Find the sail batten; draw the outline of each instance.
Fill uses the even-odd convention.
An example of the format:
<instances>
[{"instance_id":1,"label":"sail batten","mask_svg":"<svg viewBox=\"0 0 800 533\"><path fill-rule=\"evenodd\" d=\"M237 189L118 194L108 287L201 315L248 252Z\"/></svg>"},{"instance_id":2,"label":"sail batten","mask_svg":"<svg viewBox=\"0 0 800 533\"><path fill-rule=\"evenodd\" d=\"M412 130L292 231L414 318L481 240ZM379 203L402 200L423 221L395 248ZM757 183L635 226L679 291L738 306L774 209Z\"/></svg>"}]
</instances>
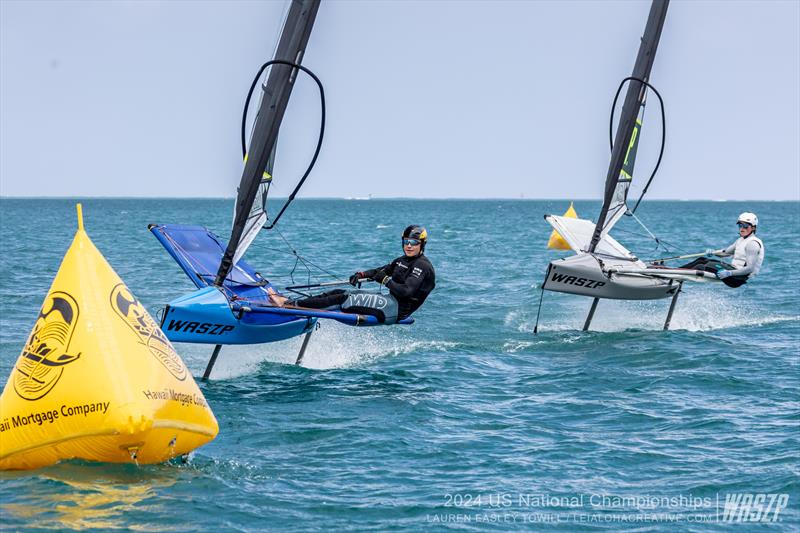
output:
<instances>
[{"instance_id":1,"label":"sail batten","mask_svg":"<svg viewBox=\"0 0 800 533\"><path fill-rule=\"evenodd\" d=\"M614 141L606 182L603 206L599 215L588 251L593 252L602 238L627 211L626 201L633 174L633 165L639 140L641 120L646 98L647 86L639 80L648 82L666 16L669 0L653 0L630 82L627 91Z\"/></svg>"}]
</instances>

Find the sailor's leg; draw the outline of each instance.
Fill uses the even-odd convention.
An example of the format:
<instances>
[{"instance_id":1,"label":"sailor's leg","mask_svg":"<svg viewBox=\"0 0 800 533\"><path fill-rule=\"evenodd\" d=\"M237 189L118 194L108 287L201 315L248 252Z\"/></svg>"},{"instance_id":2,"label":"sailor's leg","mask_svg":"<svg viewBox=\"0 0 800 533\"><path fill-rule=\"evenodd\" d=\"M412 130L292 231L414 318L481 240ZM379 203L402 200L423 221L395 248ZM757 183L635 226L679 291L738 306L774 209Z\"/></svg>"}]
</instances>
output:
<instances>
[{"instance_id":1,"label":"sailor's leg","mask_svg":"<svg viewBox=\"0 0 800 533\"><path fill-rule=\"evenodd\" d=\"M700 257L695 259L689 263L682 265L678 268L694 269L699 270L704 270L705 265L709 262L709 258L704 257Z\"/></svg>"},{"instance_id":2,"label":"sailor's leg","mask_svg":"<svg viewBox=\"0 0 800 533\"><path fill-rule=\"evenodd\" d=\"M316 295L306 298L289 302L289 304L302 307L317 309L325 309L340 305L347 299L347 291L340 289L335 290Z\"/></svg>"},{"instance_id":3,"label":"sailor's leg","mask_svg":"<svg viewBox=\"0 0 800 533\"><path fill-rule=\"evenodd\" d=\"M668 331L670 324L677 301L678 297L682 289L683 282L681 281L678 285L677 289L674 294L672 299L666 320L663 329Z\"/></svg>"},{"instance_id":4,"label":"sailor's leg","mask_svg":"<svg viewBox=\"0 0 800 533\"><path fill-rule=\"evenodd\" d=\"M216 345L212 353L212 355L209 361L206 369L202 378L202 381L207 381L221 349L222 345Z\"/></svg>"},{"instance_id":5,"label":"sailor's leg","mask_svg":"<svg viewBox=\"0 0 800 533\"><path fill-rule=\"evenodd\" d=\"M728 263L723 262L717 259L711 259L702 257L696 259L693 261L680 267L681 268L691 269L714 273L722 269L729 270L736 269Z\"/></svg>"},{"instance_id":6,"label":"sailor's leg","mask_svg":"<svg viewBox=\"0 0 800 533\"><path fill-rule=\"evenodd\" d=\"M585 323L583 327L583 331L587 331L589 328L594 314L596 310L597 306L599 302L599 298L594 298L588 315L586 319Z\"/></svg>"},{"instance_id":7,"label":"sailor's leg","mask_svg":"<svg viewBox=\"0 0 800 533\"><path fill-rule=\"evenodd\" d=\"M274 305L278 307L284 307L289 300L287 297L280 295L272 288L268 286L267 291L269 298L270 302Z\"/></svg>"}]
</instances>

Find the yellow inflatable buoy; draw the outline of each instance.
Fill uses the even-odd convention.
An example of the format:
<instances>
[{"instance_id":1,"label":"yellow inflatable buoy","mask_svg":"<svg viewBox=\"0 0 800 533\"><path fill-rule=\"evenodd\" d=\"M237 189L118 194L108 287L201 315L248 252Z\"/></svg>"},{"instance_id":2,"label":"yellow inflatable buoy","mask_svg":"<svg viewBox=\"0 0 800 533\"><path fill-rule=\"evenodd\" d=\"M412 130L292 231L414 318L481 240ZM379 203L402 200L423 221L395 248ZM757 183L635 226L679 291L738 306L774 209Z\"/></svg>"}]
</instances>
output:
<instances>
[{"instance_id":1,"label":"yellow inflatable buoy","mask_svg":"<svg viewBox=\"0 0 800 533\"><path fill-rule=\"evenodd\" d=\"M551 233L547 246L550 249L571 250L570 246L556 230L554 229ZM569 218L578 218L572 202L571 202L568 209L563 216Z\"/></svg>"},{"instance_id":2,"label":"yellow inflatable buoy","mask_svg":"<svg viewBox=\"0 0 800 533\"><path fill-rule=\"evenodd\" d=\"M46 297L32 331L0 397L0 469L31 469L73 458L106 462L158 463L186 453L212 440L218 432L218 423L192 376L160 328L107 262L84 232L80 203L78 209L78 230Z\"/></svg>"}]
</instances>

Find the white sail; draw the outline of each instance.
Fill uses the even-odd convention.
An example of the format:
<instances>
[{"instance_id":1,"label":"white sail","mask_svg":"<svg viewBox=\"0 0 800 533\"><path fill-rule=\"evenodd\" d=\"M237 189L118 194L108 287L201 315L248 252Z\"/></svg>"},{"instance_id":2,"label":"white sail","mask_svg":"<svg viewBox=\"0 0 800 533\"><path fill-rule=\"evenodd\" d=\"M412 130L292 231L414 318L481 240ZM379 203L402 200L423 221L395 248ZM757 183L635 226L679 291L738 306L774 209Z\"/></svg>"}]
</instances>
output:
<instances>
[{"instance_id":1,"label":"white sail","mask_svg":"<svg viewBox=\"0 0 800 533\"><path fill-rule=\"evenodd\" d=\"M546 215L545 219L561 236L576 253L580 254L586 252L592 239L595 223L589 220L553 215ZM596 253L609 256L635 260L635 256L621 244L612 237L606 234L600 241L596 249Z\"/></svg>"},{"instance_id":2,"label":"white sail","mask_svg":"<svg viewBox=\"0 0 800 533\"><path fill-rule=\"evenodd\" d=\"M262 181L252 207L245 224L239 244L236 249L233 260L233 265L236 265L252 243L267 220L266 199L267 201L268 191L272 178L269 173L265 172L262 177ZM234 217L236 211L234 207Z\"/></svg>"},{"instance_id":3,"label":"white sail","mask_svg":"<svg viewBox=\"0 0 800 533\"><path fill-rule=\"evenodd\" d=\"M645 107L645 103L643 99L632 133L630 140L612 199L605 217L606 221L602 230L601 237L606 235L622 217L629 210L626 202L628 193L633 179L633 174L641 130Z\"/></svg>"},{"instance_id":4,"label":"white sail","mask_svg":"<svg viewBox=\"0 0 800 533\"><path fill-rule=\"evenodd\" d=\"M234 255L232 264L236 265L252 243L268 219L267 212L267 200L270 184L271 186L277 142L277 138L269 157L266 170L263 172L256 196L255 197L243 229L242 234ZM235 204L233 217L234 223L238 206ZM245 164L247 161L247 155L245 155ZM261 105L261 101L259 101L259 109ZM263 99L263 92L260 98ZM257 115L256 122L259 118Z\"/></svg>"}]
</instances>

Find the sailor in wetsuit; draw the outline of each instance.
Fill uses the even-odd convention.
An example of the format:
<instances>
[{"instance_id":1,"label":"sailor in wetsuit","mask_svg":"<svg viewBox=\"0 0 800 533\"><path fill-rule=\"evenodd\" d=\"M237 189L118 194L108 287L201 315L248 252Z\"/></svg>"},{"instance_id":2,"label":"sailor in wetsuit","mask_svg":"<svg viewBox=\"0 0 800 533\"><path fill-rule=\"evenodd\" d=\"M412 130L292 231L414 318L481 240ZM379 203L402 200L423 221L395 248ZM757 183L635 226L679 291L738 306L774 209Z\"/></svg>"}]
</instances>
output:
<instances>
[{"instance_id":1,"label":"sailor in wetsuit","mask_svg":"<svg viewBox=\"0 0 800 533\"><path fill-rule=\"evenodd\" d=\"M366 314L376 316L381 323L390 324L409 316L420 307L435 286L435 272L431 263L423 253L427 242L427 231L423 226L411 225L404 229L402 236L402 244L404 255L381 267L353 274L348 280L354 287L366 278L387 287L390 293L379 295L373 292L353 290L335 290L298 300L289 300L270 291L270 299L273 304L282 307L286 305L320 309L340 309L347 312Z\"/></svg>"},{"instance_id":2,"label":"sailor in wetsuit","mask_svg":"<svg viewBox=\"0 0 800 533\"><path fill-rule=\"evenodd\" d=\"M693 268L715 273L717 277L730 287L739 287L749 279L757 275L760 270L764 257L764 246L762 241L755 235L758 223L758 217L753 213L745 212L738 217L737 222L740 237L732 244L726 248L715 250L710 249L706 251L706 257L699 258L681 268ZM730 264L710 258L715 256L720 257L734 256Z\"/></svg>"}]
</instances>

